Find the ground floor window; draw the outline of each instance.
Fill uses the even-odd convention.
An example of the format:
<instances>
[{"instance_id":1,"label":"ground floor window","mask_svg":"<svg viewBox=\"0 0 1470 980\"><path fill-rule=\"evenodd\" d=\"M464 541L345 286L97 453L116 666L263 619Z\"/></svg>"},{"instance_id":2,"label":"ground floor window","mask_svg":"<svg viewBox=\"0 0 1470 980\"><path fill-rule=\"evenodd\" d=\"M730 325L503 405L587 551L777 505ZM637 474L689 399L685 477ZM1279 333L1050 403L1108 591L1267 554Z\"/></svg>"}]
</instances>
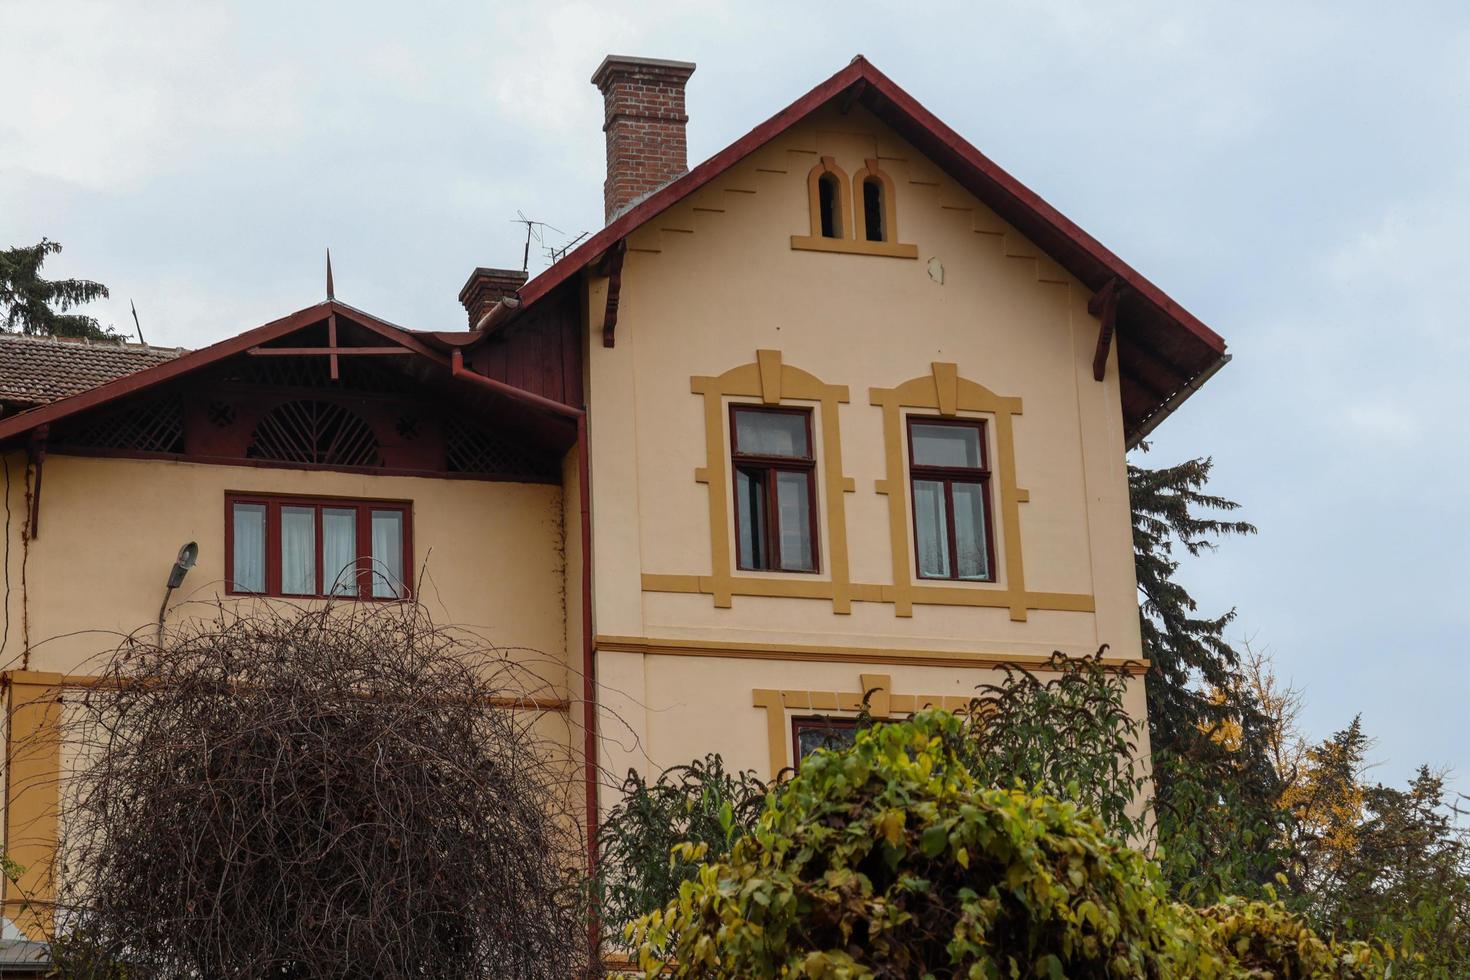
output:
<instances>
[{"instance_id":1,"label":"ground floor window","mask_svg":"<svg viewBox=\"0 0 1470 980\"><path fill-rule=\"evenodd\" d=\"M316 497L290 497L233 493L227 495L225 546L229 593L295 597L348 597L362 599L402 599L409 593L406 570L411 566L411 505L406 502L356 500Z\"/></svg>"},{"instance_id":2,"label":"ground floor window","mask_svg":"<svg viewBox=\"0 0 1470 980\"><path fill-rule=\"evenodd\" d=\"M802 759L819 749L841 749L854 745L857 729L857 719L852 717L808 716L793 718L793 741L794 765L799 769Z\"/></svg>"}]
</instances>

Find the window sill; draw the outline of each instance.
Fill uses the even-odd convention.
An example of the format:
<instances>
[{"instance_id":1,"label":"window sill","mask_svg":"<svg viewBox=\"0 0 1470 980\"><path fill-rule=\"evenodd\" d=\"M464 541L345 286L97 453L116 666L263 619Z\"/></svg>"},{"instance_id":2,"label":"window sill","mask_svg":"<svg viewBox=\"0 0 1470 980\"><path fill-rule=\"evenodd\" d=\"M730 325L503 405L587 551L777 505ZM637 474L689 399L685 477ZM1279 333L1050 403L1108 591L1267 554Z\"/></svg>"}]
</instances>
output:
<instances>
[{"instance_id":1,"label":"window sill","mask_svg":"<svg viewBox=\"0 0 1470 980\"><path fill-rule=\"evenodd\" d=\"M913 584L917 586L929 584L934 584L950 586L997 587L1000 583L995 579L961 579L941 577L931 577L919 575L914 578Z\"/></svg>"},{"instance_id":2,"label":"window sill","mask_svg":"<svg viewBox=\"0 0 1470 980\"><path fill-rule=\"evenodd\" d=\"M917 259L918 255L917 245L910 244L805 236L791 236L791 249L850 254L883 256L896 258Z\"/></svg>"},{"instance_id":3,"label":"window sill","mask_svg":"<svg viewBox=\"0 0 1470 980\"><path fill-rule=\"evenodd\" d=\"M735 571L736 575L744 575L762 577L773 577L796 576L804 578L823 575L822 569L803 570L799 569L764 569L748 568L737 565Z\"/></svg>"},{"instance_id":4,"label":"window sill","mask_svg":"<svg viewBox=\"0 0 1470 980\"><path fill-rule=\"evenodd\" d=\"M311 602L358 603L401 603L411 601L413 597L408 595L397 597L348 595L333 595L285 594L249 591L226 590L225 595L231 599L258 599L277 600L293 603Z\"/></svg>"}]
</instances>

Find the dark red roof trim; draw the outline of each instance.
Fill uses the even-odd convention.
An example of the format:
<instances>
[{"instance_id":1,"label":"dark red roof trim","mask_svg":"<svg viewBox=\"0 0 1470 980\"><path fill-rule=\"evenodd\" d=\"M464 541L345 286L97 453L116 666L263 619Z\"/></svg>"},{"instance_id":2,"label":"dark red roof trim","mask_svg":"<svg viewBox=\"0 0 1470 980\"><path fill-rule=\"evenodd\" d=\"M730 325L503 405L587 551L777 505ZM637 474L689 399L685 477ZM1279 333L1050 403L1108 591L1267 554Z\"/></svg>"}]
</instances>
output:
<instances>
[{"instance_id":1,"label":"dark red roof trim","mask_svg":"<svg viewBox=\"0 0 1470 980\"><path fill-rule=\"evenodd\" d=\"M1136 438L1195 379L1216 368L1225 357L1225 341L1156 286L956 133L861 56L738 140L628 210L518 291L520 305L500 322L508 322L592 262L642 224L710 182L753 151L829 101L840 96L855 99L903 136L1093 291L1115 278L1127 289L1117 309L1120 357L1126 345L1133 359L1149 358L1148 379L1137 377L1126 363L1123 369L1123 403L1128 432Z\"/></svg>"},{"instance_id":2,"label":"dark red roof trim","mask_svg":"<svg viewBox=\"0 0 1470 980\"><path fill-rule=\"evenodd\" d=\"M338 314L448 369L451 361L447 355L430 347L409 331L343 303L330 299L199 350L184 353L170 360L48 404L0 420L0 441L82 411L95 408L192 372L327 319L330 314Z\"/></svg>"}]
</instances>

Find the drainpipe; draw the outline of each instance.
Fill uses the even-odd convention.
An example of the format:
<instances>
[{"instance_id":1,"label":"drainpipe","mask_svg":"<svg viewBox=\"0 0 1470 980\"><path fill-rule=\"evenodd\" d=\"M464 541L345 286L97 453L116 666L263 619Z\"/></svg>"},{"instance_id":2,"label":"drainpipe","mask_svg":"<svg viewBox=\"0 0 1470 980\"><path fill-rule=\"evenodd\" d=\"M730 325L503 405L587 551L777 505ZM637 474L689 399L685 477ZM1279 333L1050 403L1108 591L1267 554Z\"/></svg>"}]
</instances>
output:
<instances>
[{"instance_id":1,"label":"drainpipe","mask_svg":"<svg viewBox=\"0 0 1470 980\"><path fill-rule=\"evenodd\" d=\"M451 376L482 386L526 405L575 421L577 429L576 444L578 456L579 533L582 556L581 578L584 753L584 789L586 801L587 857L589 876L596 873L598 853L597 841L599 821L597 739L597 698L595 669L592 594L592 553L589 433L587 412L496 380L464 367L462 351L455 349L451 356ZM588 924L589 955L595 959L600 957L600 922L595 910Z\"/></svg>"},{"instance_id":2,"label":"drainpipe","mask_svg":"<svg viewBox=\"0 0 1470 980\"><path fill-rule=\"evenodd\" d=\"M488 377L465 367L462 350L456 349L451 353L451 371L452 377L470 382L522 403L551 413L565 419L576 421L583 417L584 411L515 386Z\"/></svg>"},{"instance_id":3,"label":"drainpipe","mask_svg":"<svg viewBox=\"0 0 1470 980\"><path fill-rule=\"evenodd\" d=\"M597 873L598 859L599 802L598 793L598 729L594 642L594 618L592 602L592 555L590 466L589 453L590 446L587 414L579 414L577 436L581 558L582 658L584 721L584 768L589 878ZM589 954L595 960L600 961L600 916L594 907L588 926Z\"/></svg>"}]
</instances>

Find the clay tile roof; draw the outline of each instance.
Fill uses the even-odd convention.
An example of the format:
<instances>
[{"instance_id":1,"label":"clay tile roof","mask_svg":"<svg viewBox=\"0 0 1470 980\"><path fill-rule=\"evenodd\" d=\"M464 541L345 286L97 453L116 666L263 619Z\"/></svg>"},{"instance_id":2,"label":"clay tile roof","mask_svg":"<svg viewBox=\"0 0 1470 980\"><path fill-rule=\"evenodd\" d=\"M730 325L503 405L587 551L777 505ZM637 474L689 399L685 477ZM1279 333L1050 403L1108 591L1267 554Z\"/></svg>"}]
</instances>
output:
<instances>
[{"instance_id":1,"label":"clay tile roof","mask_svg":"<svg viewBox=\"0 0 1470 980\"><path fill-rule=\"evenodd\" d=\"M117 344L0 333L0 401L26 407L48 403L173 359L184 351L180 348L161 348L138 344Z\"/></svg>"}]
</instances>

